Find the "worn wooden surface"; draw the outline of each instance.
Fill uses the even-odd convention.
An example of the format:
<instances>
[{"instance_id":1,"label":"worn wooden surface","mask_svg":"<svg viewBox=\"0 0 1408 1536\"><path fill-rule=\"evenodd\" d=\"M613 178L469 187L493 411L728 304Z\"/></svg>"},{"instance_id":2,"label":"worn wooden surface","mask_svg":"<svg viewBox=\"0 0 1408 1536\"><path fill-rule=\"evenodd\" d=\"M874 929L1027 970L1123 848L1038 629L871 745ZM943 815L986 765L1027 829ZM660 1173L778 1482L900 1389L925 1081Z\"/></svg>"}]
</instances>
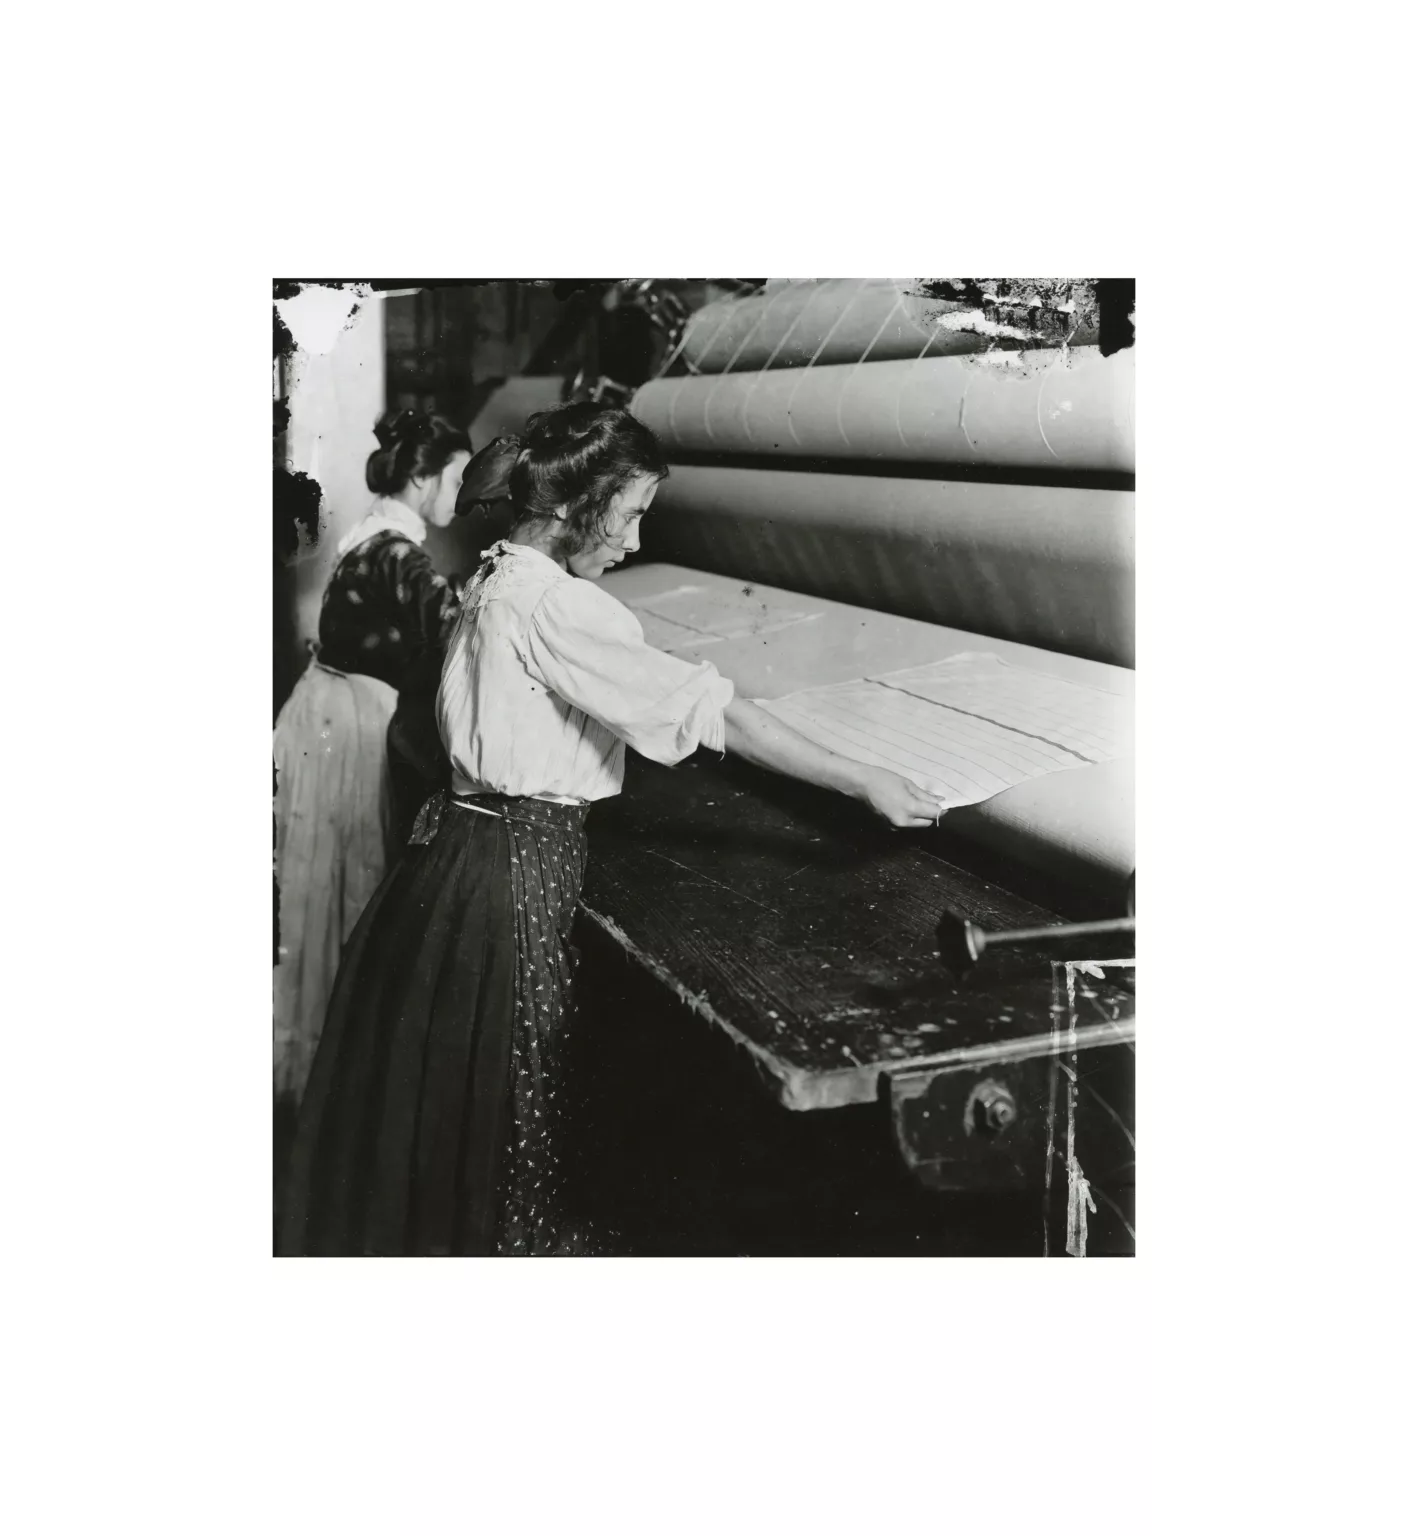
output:
<instances>
[{"instance_id":1,"label":"worn wooden surface","mask_svg":"<svg viewBox=\"0 0 1408 1536\"><path fill-rule=\"evenodd\" d=\"M581 1015L571 1038L572 1100L578 1131L568 1163L574 1210L614 1235L611 1252L647 1255L1040 1255L1043 1247L1042 1189L937 1191L924 1186L902 1159L880 1104L862 1104L818 1114L791 1113L750 1081L728 1036L702 1022L589 921L579 921L574 938L581 952Z\"/></svg>"},{"instance_id":2,"label":"worn wooden surface","mask_svg":"<svg viewBox=\"0 0 1408 1536\"><path fill-rule=\"evenodd\" d=\"M1053 1013L1053 1029L1073 1048L1052 1054L898 1072L886 1078L888 1108L899 1153L923 1186L937 1191L1040 1190L1049 1252L1052 1231L1060 1227L1064 1249L1066 1216L1073 1210L1073 1186L1084 1180L1090 1197L1072 1235L1072 1250L1082 1250L1089 1232L1096 1229L1101 1252L1132 1252L1135 1160L1133 1020L1126 1039L1093 1009L1099 994L1077 986L1072 995L1073 1009Z\"/></svg>"},{"instance_id":3,"label":"worn wooden surface","mask_svg":"<svg viewBox=\"0 0 1408 1536\"><path fill-rule=\"evenodd\" d=\"M952 1065L1046 1054L1051 1048L1051 960L1063 957L1058 948L1033 946L992 951L962 983L947 974L935 953L933 926L946 907L992 929L1060 921L1055 914L920 849L914 834L889 830L854 804L737 764L700 757L671 770L631 757L624 795L595 806L588 824L590 858L583 904L590 919L710 1025L732 1039L772 1093L791 1110L833 1108L876 1100L882 1074L920 1065ZM1091 1040L1133 1013L1133 996L1118 984L1085 978L1095 1016Z\"/></svg>"}]
</instances>

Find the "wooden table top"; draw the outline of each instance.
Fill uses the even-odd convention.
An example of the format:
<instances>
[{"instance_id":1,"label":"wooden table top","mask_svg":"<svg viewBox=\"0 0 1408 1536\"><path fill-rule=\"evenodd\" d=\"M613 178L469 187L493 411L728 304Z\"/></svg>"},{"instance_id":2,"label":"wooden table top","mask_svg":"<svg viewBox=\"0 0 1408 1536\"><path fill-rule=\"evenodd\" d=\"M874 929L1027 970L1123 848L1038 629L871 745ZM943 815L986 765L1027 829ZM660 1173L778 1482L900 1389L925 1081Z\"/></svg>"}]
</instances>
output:
<instances>
[{"instance_id":1,"label":"wooden table top","mask_svg":"<svg viewBox=\"0 0 1408 1536\"><path fill-rule=\"evenodd\" d=\"M874 1101L885 1071L1045 1053L1052 1040L1053 960L1101 958L1035 946L995 950L961 983L948 976L935 953L934 925L946 908L994 929L1060 921L1053 914L923 850L920 834L890 830L851 801L704 753L670 770L631 755L623 795L596 804L588 821L589 863L583 900L588 916L708 1023L724 1031L745 1053L770 1091L789 1109L808 1110ZM1108 1020L1116 1035L1133 1013L1133 997L1112 981L1078 977L1084 1013Z\"/></svg>"}]
</instances>

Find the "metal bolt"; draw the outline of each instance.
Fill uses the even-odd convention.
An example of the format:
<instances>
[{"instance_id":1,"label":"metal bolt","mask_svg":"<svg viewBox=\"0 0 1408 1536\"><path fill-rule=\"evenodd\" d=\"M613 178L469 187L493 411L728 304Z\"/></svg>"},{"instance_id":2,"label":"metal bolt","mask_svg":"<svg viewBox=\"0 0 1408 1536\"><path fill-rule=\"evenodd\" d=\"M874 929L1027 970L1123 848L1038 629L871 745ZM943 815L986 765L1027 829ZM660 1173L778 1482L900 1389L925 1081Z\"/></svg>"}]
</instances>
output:
<instances>
[{"instance_id":1,"label":"metal bolt","mask_svg":"<svg viewBox=\"0 0 1408 1536\"><path fill-rule=\"evenodd\" d=\"M973 1097L986 1129L997 1134L1009 1126L1016 1120L1016 1106L1013 1096L1006 1086L993 1080L985 1080L975 1088Z\"/></svg>"}]
</instances>

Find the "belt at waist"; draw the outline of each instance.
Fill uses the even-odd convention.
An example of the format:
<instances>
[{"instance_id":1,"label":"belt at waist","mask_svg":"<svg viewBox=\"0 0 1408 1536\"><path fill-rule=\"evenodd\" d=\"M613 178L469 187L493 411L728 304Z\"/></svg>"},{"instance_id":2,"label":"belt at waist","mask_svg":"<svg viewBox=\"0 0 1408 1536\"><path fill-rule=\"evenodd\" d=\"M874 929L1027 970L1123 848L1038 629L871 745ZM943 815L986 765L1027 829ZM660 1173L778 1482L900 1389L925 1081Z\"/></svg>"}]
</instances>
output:
<instances>
[{"instance_id":1,"label":"belt at waist","mask_svg":"<svg viewBox=\"0 0 1408 1536\"><path fill-rule=\"evenodd\" d=\"M443 791L436 791L422 807L410 840L412 844L432 841L446 807L477 813L513 823L560 829L581 829L589 809L589 805L564 805L528 797L488 793L449 796Z\"/></svg>"},{"instance_id":2,"label":"belt at waist","mask_svg":"<svg viewBox=\"0 0 1408 1536\"><path fill-rule=\"evenodd\" d=\"M452 797L466 801L472 801L481 796L505 793L477 786L452 765L448 791ZM540 802L565 805L578 805L587 803L576 797L551 794L541 794L534 796L508 796L512 799L524 799L531 798Z\"/></svg>"},{"instance_id":3,"label":"belt at waist","mask_svg":"<svg viewBox=\"0 0 1408 1536\"><path fill-rule=\"evenodd\" d=\"M558 825L581 826L590 807L586 804L569 805L528 796L514 796L495 793L451 794L448 802L457 808L495 815L510 821L527 821L542 825Z\"/></svg>"}]
</instances>

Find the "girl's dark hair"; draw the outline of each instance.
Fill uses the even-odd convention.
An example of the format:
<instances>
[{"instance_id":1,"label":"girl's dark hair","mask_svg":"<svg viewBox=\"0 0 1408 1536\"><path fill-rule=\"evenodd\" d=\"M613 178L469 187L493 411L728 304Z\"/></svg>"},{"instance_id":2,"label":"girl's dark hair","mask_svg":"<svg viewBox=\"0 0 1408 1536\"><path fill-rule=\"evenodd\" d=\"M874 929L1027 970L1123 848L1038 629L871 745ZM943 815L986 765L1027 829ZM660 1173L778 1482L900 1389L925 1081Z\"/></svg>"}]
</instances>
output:
<instances>
[{"instance_id":1,"label":"girl's dark hair","mask_svg":"<svg viewBox=\"0 0 1408 1536\"><path fill-rule=\"evenodd\" d=\"M626 410L581 401L540 412L529 418L523 438L498 438L477 455L466 472L461 500L480 502L508 495L518 519L547 519L560 507L567 507L561 552L572 556L601 541L613 501L632 479L643 475L662 481L670 471L655 435Z\"/></svg>"},{"instance_id":2,"label":"girl's dark hair","mask_svg":"<svg viewBox=\"0 0 1408 1536\"><path fill-rule=\"evenodd\" d=\"M455 454L473 452L468 434L443 418L412 409L386 412L376 423L374 431L380 446L369 456L366 466L366 482L371 492L384 496L394 496L403 491L412 479L428 479L440 474Z\"/></svg>"}]
</instances>

